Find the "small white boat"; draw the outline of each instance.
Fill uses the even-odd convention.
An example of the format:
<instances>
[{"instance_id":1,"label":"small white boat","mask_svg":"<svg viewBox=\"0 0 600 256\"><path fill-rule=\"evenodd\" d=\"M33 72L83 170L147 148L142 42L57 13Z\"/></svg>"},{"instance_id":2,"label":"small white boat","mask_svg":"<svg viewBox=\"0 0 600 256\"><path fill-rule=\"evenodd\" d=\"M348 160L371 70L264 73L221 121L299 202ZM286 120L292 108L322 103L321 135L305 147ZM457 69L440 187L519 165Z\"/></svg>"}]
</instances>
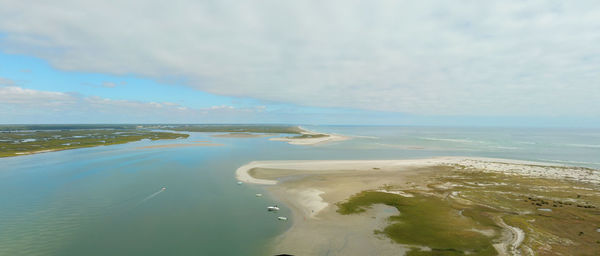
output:
<instances>
[{"instance_id":1,"label":"small white boat","mask_svg":"<svg viewBox=\"0 0 600 256\"><path fill-rule=\"evenodd\" d=\"M238 185L242 185L244 183L240 181L237 182Z\"/></svg>"},{"instance_id":2,"label":"small white boat","mask_svg":"<svg viewBox=\"0 0 600 256\"><path fill-rule=\"evenodd\" d=\"M268 206L267 209L269 211L278 211L281 209L276 205L274 206Z\"/></svg>"},{"instance_id":3,"label":"small white boat","mask_svg":"<svg viewBox=\"0 0 600 256\"><path fill-rule=\"evenodd\" d=\"M166 187L162 187L161 189L162 191L166 190Z\"/></svg>"},{"instance_id":4,"label":"small white boat","mask_svg":"<svg viewBox=\"0 0 600 256\"><path fill-rule=\"evenodd\" d=\"M287 217L278 217L277 219L279 220L286 221L287 221Z\"/></svg>"},{"instance_id":5,"label":"small white boat","mask_svg":"<svg viewBox=\"0 0 600 256\"><path fill-rule=\"evenodd\" d=\"M257 196L255 197L262 197L263 195L259 193L255 195Z\"/></svg>"}]
</instances>

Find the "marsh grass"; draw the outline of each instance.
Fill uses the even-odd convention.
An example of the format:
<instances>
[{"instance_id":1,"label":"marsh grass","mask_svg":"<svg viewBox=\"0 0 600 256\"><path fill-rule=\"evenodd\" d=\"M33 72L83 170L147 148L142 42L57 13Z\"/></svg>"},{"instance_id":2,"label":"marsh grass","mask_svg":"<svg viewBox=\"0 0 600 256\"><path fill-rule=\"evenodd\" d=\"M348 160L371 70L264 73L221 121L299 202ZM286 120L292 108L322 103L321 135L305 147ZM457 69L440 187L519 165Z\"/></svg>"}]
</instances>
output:
<instances>
[{"instance_id":1,"label":"marsh grass","mask_svg":"<svg viewBox=\"0 0 600 256\"><path fill-rule=\"evenodd\" d=\"M398 243L415 246L408 255L497 255L491 243L497 243L506 238L500 237L501 229L496 222L499 217L508 225L519 228L525 232L525 239L518 249L524 256L529 249L539 255L600 255L600 234L597 230L600 226L600 188L595 184L567 180L549 179L486 172L479 170L465 170L440 166L438 174L426 179L423 189L413 189L409 192L416 197L410 198L394 194L372 191L363 191L338 204L338 213L343 214L359 214L374 204L384 204L397 208L401 214L390 217L389 226L374 232L386 236ZM488 236L472 230L494 230L494 236ZM400 188L392 183L384 187L391 190ZM420 250L416 246L430 247L430 251ZM551 209L542 212L538 209Z\"/></svg>"},{"instance_id":2,"label":"marsh grass","mask_svg":"<svg viewBox=\"0 0 600 256\"><path fill-rule=\"evenodd\" d=\"M471 209L467 206L458 207L441 198L433 196L418 194L411 198L393 194L373 191L365 191L353 196L347 201L338 204L338 212L345 215L363 212L373 204L383 204L394 207L400 211L400 215L390 217L390 224L382 230L376 230L375 233L385 235L394 241L402 244L429 247L432 251L421 251L417 249L412 250L408 255L461 255L470 253L478 255L495 255L495 250L492 245L492 241L496 236L489 237L472 230L498 230L499 228L484 216L472 213L469 217L460 213Z\"/></svg>"},{"instance_id":3,"label":"marsh grass","mask_svg":"<svg viewBox=\"0 0 600 256\"><path fill-rule=\"evenodd\" d=\"M186 138L190 135L185 134L166 132L158 132L143 130L118 130L78 129L76 130L54 130L30 131L0 132L0 157L7 157L38 152L64 150L91 147L105 145L112 145L138 141L145 139L154 140Z\"/></svg>"},{"instance_id":4,"label":"marsh grass","mask_svg":"<svg viewBox=\"0 0 600 256\"><path fill-rule=\"evenodd\" d=\"M506 224L522 229L526 234L525 239L521 248L527 247L542 255L599 255L600 249L600 233L595 231L600 222L600 188L595 184L565 180L540 178L473 171L453 171L450 175L446 174L437 178L438 183L451 183L459 185L452 190L460 192L460 197L478 205L484 205L494 209L502 218ZM484 213L475 209L471 212L465 211L464 215ZM538 210L542 208L551 210L550 212Z\"/></svg>"},{"instance_id":5,"label":"marsh grass","mask_svg":"<svg viewBox=\"0 0 600 256\"><path fill-rule=\"evenodd\" d=\"M302 135L287 137L285 138L294 139L302 139L319 138L326 137L329 135L323 134L302 134Z\"/></svg>"},{"instance_id":6,"label":"marsh grass","mask_svg":"<svg viewBox=\"0 0 600 256\"><path fill-rule=\"evenodd\" d=\"M209 124L204 125L175 125L167 127L160 127L163 129L178 131L201 132L234 132L257 133L270 133L295 134L299 134L304 131L297 126L283 125L235 125L215 124L213 125Z\"/></svg>"}]
</instances>

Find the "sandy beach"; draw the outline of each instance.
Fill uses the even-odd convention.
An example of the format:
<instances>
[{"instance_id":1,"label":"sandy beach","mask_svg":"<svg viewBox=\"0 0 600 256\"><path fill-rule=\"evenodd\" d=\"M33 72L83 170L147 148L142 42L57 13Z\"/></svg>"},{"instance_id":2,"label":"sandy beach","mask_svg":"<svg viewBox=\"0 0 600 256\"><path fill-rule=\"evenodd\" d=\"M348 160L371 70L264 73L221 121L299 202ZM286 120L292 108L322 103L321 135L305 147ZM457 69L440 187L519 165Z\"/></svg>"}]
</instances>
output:
<instances>
[{"instance_id":1,"label":"sandy beach","mask_svg":"<svg viewBox=\"0 0 600 256\"><path fill-rule=\"evenodd\" d=\"M558 179L569 179L600 184L600 172L591 169L548 163L507 159L472 157L437 157L435 158L396 160L319 160L267 161L254 161L242 166L236 170L236 178L241 181L249 183L262 184L277 184L276 180L261 179L251 176L248 172L254 168L286 170L292 170L297 173L301 171L323 172L332 171L344 171L342 172L365 170L373 169L378 170L392 170L398 167L421 167L443 165L460 166L467 169L476 169L488 172L500 172L506 174L520 175Z\"/></svg>"},{"instance_id":2,"label":"sandy beach","mask_svg":"<svg viewBox=\"0 0 600 256\"><path fill-rule=\"evenodd\" d=\"M600 183L600 174L598 170L535 162L503 159L455 157L438 157L436 158L401 160L330 160L308 161L259 161L251 162L237 169L236 178L242 182L265 185L274 198L284 203L292 209L294 222L292 228L275 240L273 244L273 253L287 253L297 255L372 255L375 251L377 255L401 255L409 249L380 235L374 235L373 230L380 229L388 223L388 217L397 212L395 208L383 205L376 205L364 213L353 215L341 215L336 212L336 204L361 191L372 190L408 197L414 196L402 190L428 190L428 179L434 174L439 174L451 167L466 171L497 173L511 175L552 179L567 179L594 184ZM524 238L521 230L501 222L505 232L503 241L495 245L500 254L516 250ZM394 184L394 190L380 189L390 184Z\"/></svg>"},{"instance_id":3,"label":"sandy beach","mask_svg":"<svg viewBox=\"0 0 600 256\"><path fill-rule=\"evenodd\" d=\"M299 127L302 131L300 136L290 137L279 137L271 138L268 140L277 141L283 141L293 145L317 145L321 144L347 140L351 138L350 137L334 134L320 133L312 131Z\"/></svg>"}]
</instances>

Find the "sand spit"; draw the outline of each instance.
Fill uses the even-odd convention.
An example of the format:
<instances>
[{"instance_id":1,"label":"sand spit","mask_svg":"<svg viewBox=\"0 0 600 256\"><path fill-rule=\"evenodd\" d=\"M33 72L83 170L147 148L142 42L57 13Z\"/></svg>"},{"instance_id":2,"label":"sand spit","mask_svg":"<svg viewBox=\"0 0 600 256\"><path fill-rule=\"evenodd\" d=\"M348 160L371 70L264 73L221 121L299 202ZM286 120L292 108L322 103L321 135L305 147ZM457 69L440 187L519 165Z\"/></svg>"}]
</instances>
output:
<instances>
[{"instance_id":1,"label":"sand spit","mask_svg":"<svg viewBox=\"0 0 600 256\"><path fill-rule=\"evenodd\" d=\"M277 184L275 180L258 179L249 175L248 171L255 168L291 170L302 171L340 171L377 170L385 170L394 169L398 167L421 167L441 165L453 166L457 166L467 170L473 170L487 172L498 172L506 174L556 179L566 179L600 184L600 170L536 162L505 159L465 157L440 157L436 158L397 160L307 160L285 161L255 161L245 165L237 169L236 174L238 180L249 183L264 184Z\"/></svg>"},{"instance_id":2,"label":"sand spit","mask_svg":"<svg viewBox=\"0 0 600 256\"><path fill-rule=\"evenodd\" d=\"M283 141L293 145L315 145L333 142L338 141L342 141L347 140L350 138L343 136L339 135L327 134L326 136L322 137L308 138L278 137L274 138L270 138L269 140L276 141Z\"/></svg>"},{"instance_id":3,"label":"sand spit","mask_svg":"<svg viewBox=\"0 0 600 256\"><path fill-rule=\"evenodd\" d=\"M342 215L336 212L336 204L362 191L369 190L399 195L405 197L415 196L405 191L426 188L429 183L427 179L449 167L466 171L501 173L513 175L554 179L568 179L595 184L600 182L600 170L535 162L503 159L464 157L438 157L436 158L401 160L357 160L257 161L249 163L237 169L236 178L242 182L266 185L267 190L291 209L294 222L292 228L275 240L272 246L274 254L287 253L297 255L402 255L410 248L378 235L374 235L372 230L378 230L390 223L387 217L398 214L394 207L378 206L360 214ZM524 230L505 224L501 219L497 222L503 229L502 241L493 245L501 255L518 255L519 250L529 250L522 244L525 238ZM461 199L457 191L448 195L456 200ZM490 236L487 230L476 230ZM394 183L394 187L388 187L390 182Z\"/></svg>"},{"instance_id":4,"label":"sand spit","mask_svg":"<svg viewBox=\"0 0 600 256\"><path fill-rule=\"evenodd\" d=\"M299 128L303 130L300 134L303 135L311 135L316 137L305 137L301 138L289 137L279 137L271 138L268 140L277 141L282 141L287 142L294 145L316 145L333 142L338 141L342 141L350 139L350 137L334 134L320 133L312 131L299 127Z\"/></svg>"},{"instance_id":5,"label":"sand spit","mask_svg":"<svg viewBox=\"0 0 600 256\"><path fill-rule=\"evenodd\" d=\"M388 169L401 166L409 167L410 166L417 167L439 165L438 161L431 159L421 159L419 160L308 160L276 161L253 161L237 169L236 174L236 178L241 181L248 183L271 185L276 184L277 180L267 180L253 177L247 172L255 168L268 169L288 170L317 172L328 171L343 171L341 172L368 170L372 169L377 170Z\"/></svg>"},{"instance_id":6,"label":"sand spit","mask_svg":"<svg viewBox=\"0 0 600 256\"><path fill-rule=\"evenodd\" d=\"M135 148L138 149L142 149L161 148L166 148L185 147L205 146L223 146L223 144L211 143L196 143L192 144L172 144L154 145L139 147Z\"/></svg>"}]
</instances>

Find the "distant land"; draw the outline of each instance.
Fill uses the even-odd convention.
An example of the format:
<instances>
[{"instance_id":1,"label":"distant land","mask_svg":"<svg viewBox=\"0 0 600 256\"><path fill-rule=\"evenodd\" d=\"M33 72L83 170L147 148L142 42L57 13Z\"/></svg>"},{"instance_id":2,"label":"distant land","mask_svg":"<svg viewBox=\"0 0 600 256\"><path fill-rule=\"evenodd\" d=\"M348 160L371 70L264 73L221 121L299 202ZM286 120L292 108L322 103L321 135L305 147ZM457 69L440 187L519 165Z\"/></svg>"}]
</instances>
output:
<instances>
[{"instance_id":1,"label":"distant land","mask_svg":"<svg viewBox=\"0 0 600 256\"><path fill-rule=\"evenodd\" d=\"M180 139L189 137L185 132L208 132L229 133L228 137L245 136L256 134L269 134L273 135L284 134L295 135L279 139L294 144L308 145L325 142L330 139L339 140L339 136L334 136L327 134L310 132L294 125L212 124L89 124L35 124L33 125L0 125L0 157L7 157L81 148L120 144L148 139L153 140Z\"/></svg>"}]
</instances>

